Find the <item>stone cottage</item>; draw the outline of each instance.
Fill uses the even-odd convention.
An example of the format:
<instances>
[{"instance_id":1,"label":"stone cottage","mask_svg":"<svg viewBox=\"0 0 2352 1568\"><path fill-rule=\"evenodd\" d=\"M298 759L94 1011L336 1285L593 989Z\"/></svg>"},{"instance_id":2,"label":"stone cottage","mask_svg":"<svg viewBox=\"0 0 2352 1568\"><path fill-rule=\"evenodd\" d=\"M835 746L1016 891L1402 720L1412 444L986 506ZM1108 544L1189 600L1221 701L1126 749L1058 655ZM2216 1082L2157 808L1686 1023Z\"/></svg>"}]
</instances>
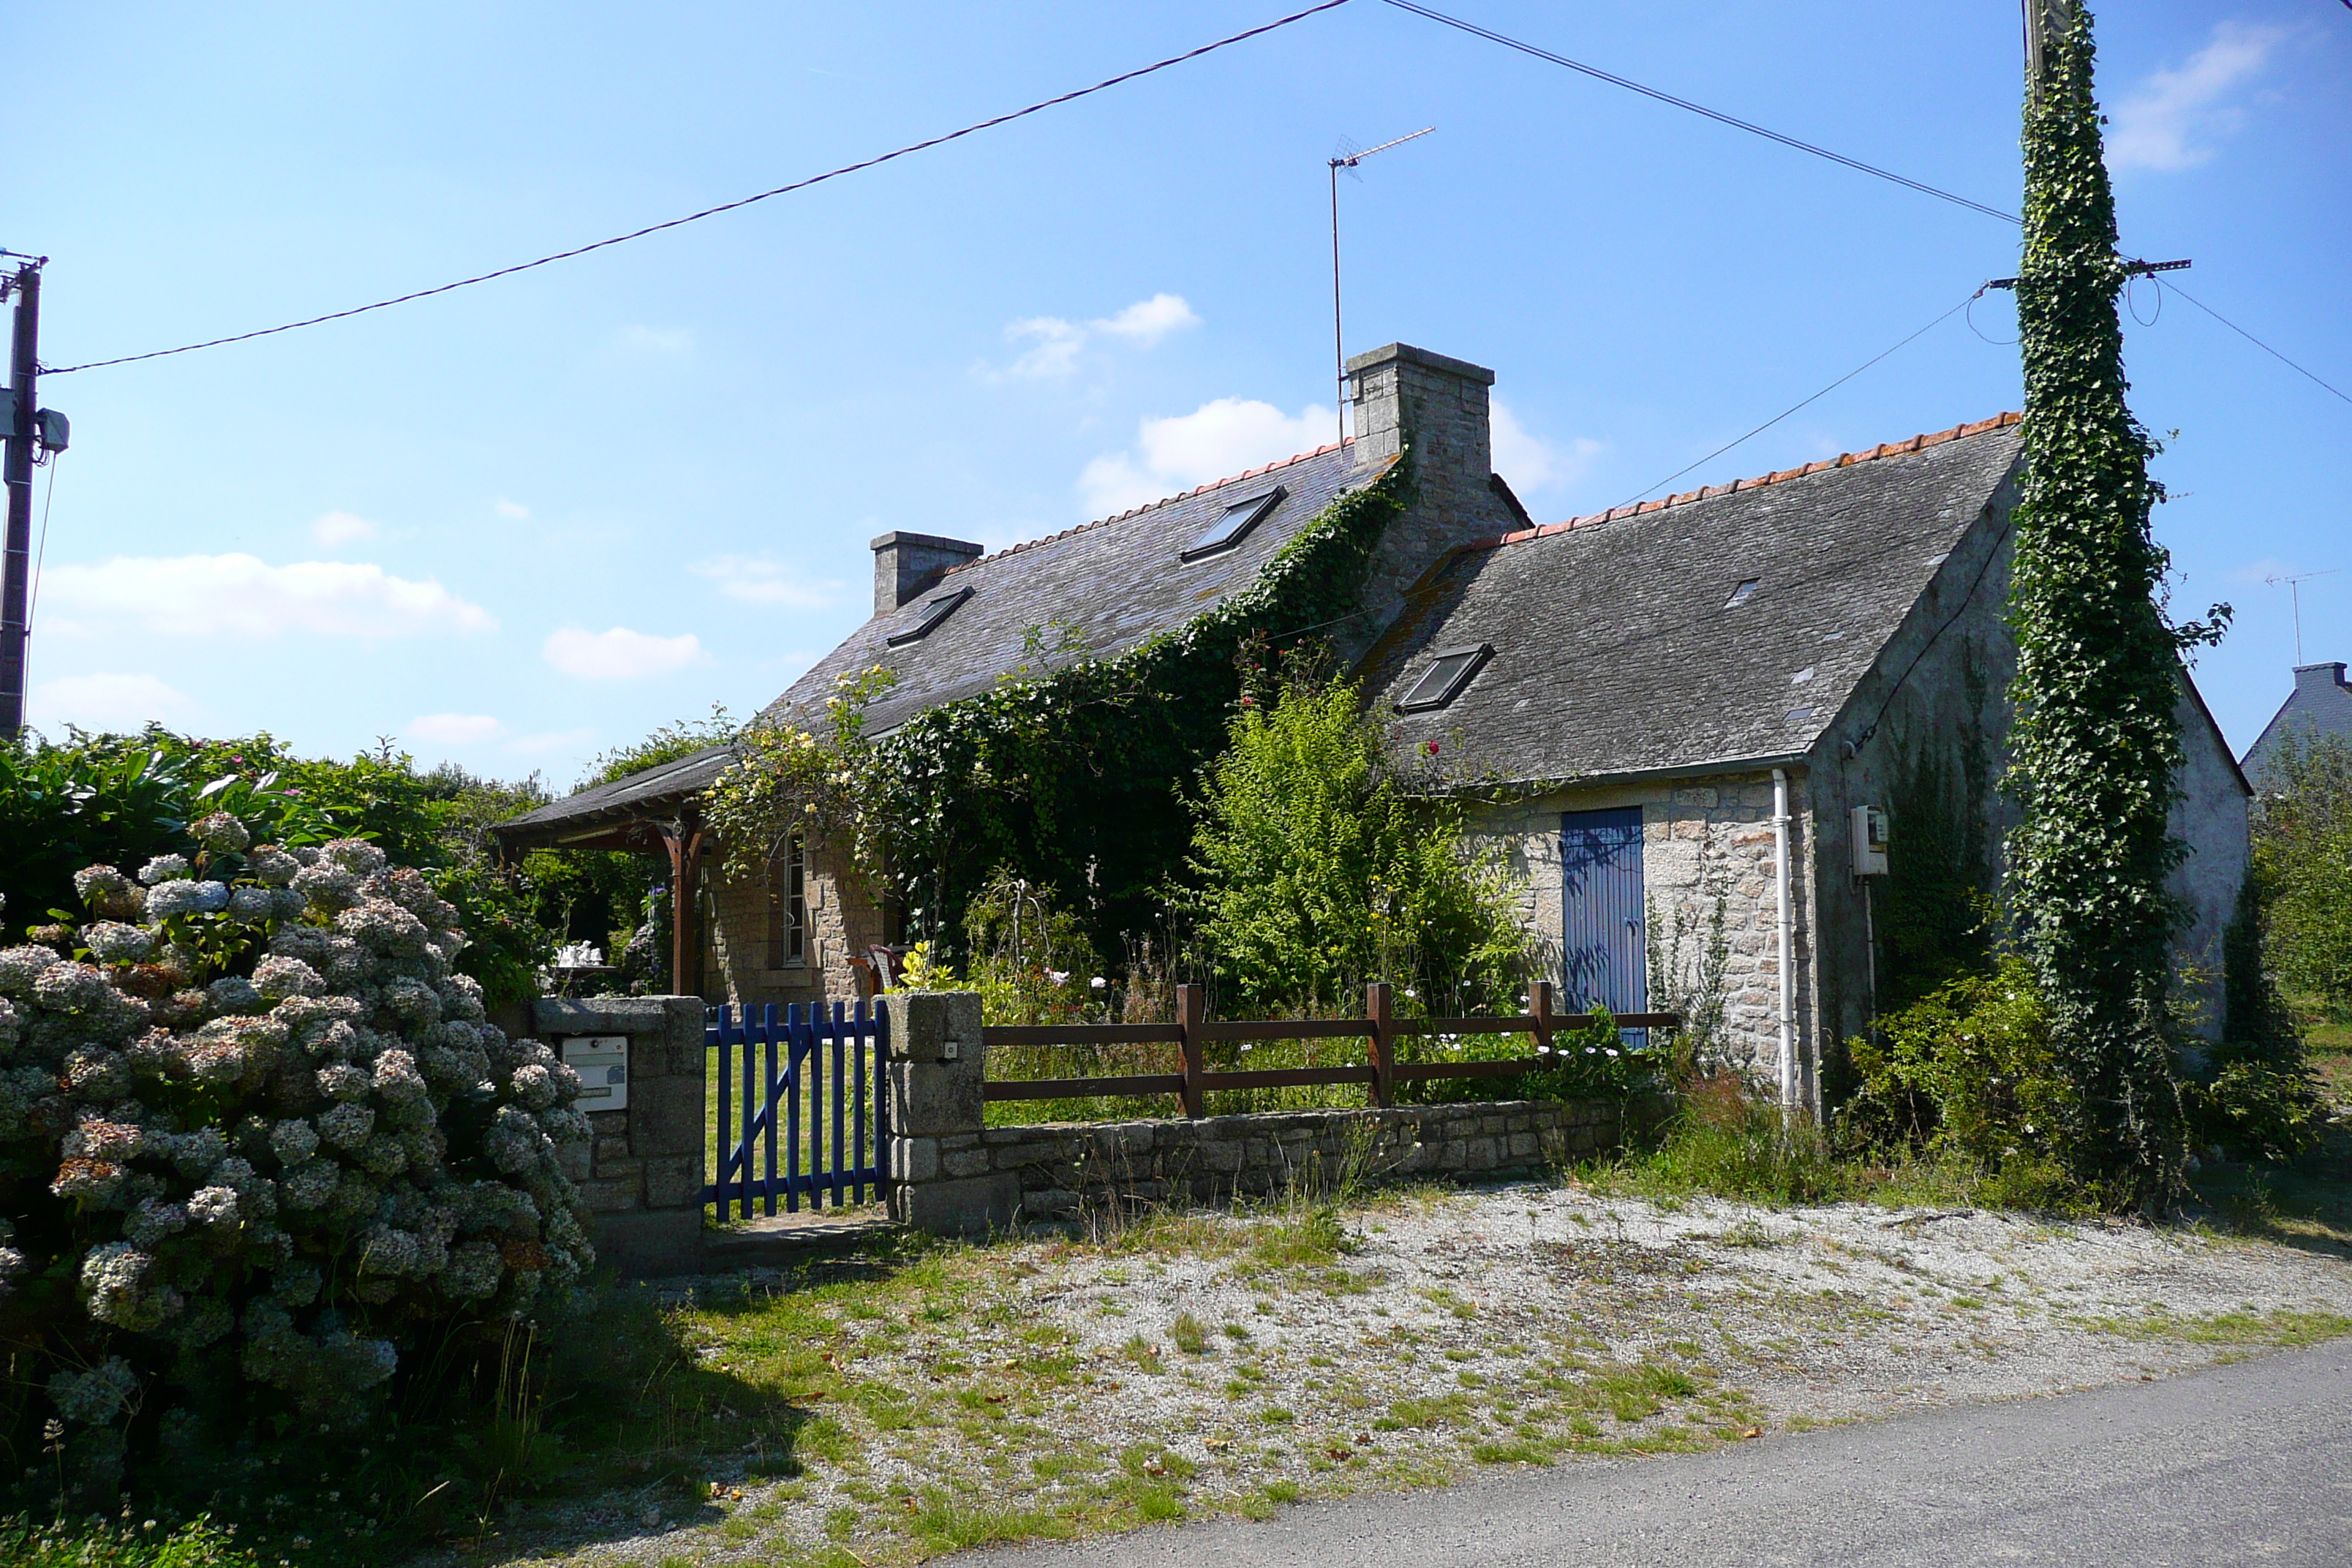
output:
<instances>
[{"instance_id":1,"label":"stone cottage","mask_svg":"<svg viewBox=\"0 0 2352 1568\"><path fill-rule=\"evenodd\" d=\"M1527 925L1557 957L1566 996L1629 1012L1675 1005L1719 1012L1718 1049L1801 1100L1819 1103L1821 1063L1901 987L1904 953L1965 937L1995 882L2011 808L2000 794L2013 649L2003 620L2020 440L2015 414L1569 522L1537 527L1491 466L1486 369L1397 343L1349 361L1356 437L995 554L950 538L898 531L875 540L875 614L768 710L806 720L843 673L884 665L898 681L866 713L870 734L986 689L1022 661L1035 627L1063 627L1094 658L1176 629L1254 582L1280 548L1337 496L1374 480L1412 445L1412 502L1379 539L1356 613L1331 631L1404 761L1433 789L1463 794L1476 834L1525 874ZM677 963L715 1001L799 1003L853 995L864 954L895 936L891 916L825 844L789 840L756 883L713 873L693 802L729 761L716 749L542 808L499 828L504 841L638 848L667 855L680 892ZM2247 863L2245 781L2183 669L2179 717L2188 760L2175 826L2192 849L2179 883L2194 918L2181 947L2192 978L2217 996L2220 942Z\"/></svg>"},{"instance_id":2,"label":"stone cottage","mask_svg":"<svg viewBox=\"0 0 2352 1568\"><path fill-rule=\"evenodd\" d=\"M2352 684L2346 683L2347 664L2331 662L2300 666L2294 668L2294 689L2243 758L2243 769L2257 789L2266 788L2271 760L2289 735L2304 747L2326 737L2352 746Z\"/></svg>"}]
</instances>

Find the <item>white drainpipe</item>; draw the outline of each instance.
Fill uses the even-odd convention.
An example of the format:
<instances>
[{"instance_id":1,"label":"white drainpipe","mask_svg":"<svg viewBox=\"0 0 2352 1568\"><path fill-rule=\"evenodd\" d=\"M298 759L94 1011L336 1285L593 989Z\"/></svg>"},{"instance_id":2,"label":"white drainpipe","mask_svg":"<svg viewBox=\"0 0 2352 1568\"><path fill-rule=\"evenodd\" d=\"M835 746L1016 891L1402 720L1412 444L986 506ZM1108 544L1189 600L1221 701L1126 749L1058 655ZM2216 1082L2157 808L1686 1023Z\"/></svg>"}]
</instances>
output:
<instances>
[{"instance_id":1,"label":"white drainpipe","mask_svg":"<svg viewBox=\"0 0 2352 1568\"><path fill-rule=\"evenodd\" d=\"M1774 812L1772 818L1775 855L1775 889L1778 921L1778 1016L1780 1100L1784 1113L1793 1115L1800 1102L1800 1084L1795 1056L1796 1031L1790 830L1789 782L1785 768L1773 768Z\"/></svg>"}]
</instances>

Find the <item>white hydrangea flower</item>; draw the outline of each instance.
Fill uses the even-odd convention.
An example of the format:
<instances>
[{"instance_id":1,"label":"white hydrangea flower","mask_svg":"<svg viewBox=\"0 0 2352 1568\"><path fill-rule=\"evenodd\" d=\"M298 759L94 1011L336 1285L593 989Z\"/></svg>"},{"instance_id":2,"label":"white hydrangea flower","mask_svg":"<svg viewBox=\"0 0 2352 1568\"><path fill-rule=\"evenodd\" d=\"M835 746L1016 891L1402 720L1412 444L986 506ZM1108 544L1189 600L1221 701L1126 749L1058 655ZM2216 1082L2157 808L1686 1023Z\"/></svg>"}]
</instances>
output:
<instances>
[{"instance_id":1,"label":"white hydrangea flower","mask_svg":"<svg viewBox=\"0 0 2352 1568\"><path fill-rule=\"evenodd\" d=\"M78 897L91 912L124 919L134 918L143 908L144 889L113 868L99 864L76 873L73 880Z\"/></svg>"},{"instance_id":2,"label":"white hydrangea flower","mask_svg":"<svg viewBox=\"0 0 2352 1568\"><path fill-rule=\"evenodd\" d=\"M227 889L220 883L175 879L164 882L150 889L146 902L146 912L150 921L158 922L172 917L205 912L226 904ZM211 902L215 889L220 897L217 904Z\"/></svg>"},{"instance_id":3,"label":"white hydrangea flower","mask_svg":"<svg viewBox=\"0 0 2352 1568\"><path fill-rule=\"evenodd\" d=\"M235 1188L225 1185L207 1185L198 1189L187 1201L187 1214L191 1223L207 1226L226 1226L236 1224L240 1217L240 1198Z\"/></svg>"},{"instance_id":4,"label":"white hydrangea flower","mask_svg":"<svg viewBox=\"0 0 2352 1568\"><path fill-rule=\"evenodd\" d=\"M320 1091L331 1099L342 1101L357 1101L365 1099L372 1083L372 1076L368 1070L347 1062L335 1062L317 1069L314 1078Z\"/></svg>"},{"instance_id":5,"label":"white hydrangea flower","mask_svg":"<svg viewBox=\"0 0 2352 1568\"><path fill-rule=\"evenodd\" d=\"M303 867L300 861L278 847L268 845L257 846L247 858L246 866L247 872L267 886L276 889L286 888Z\"/></svg>"},{"instance_id":6,"label":"white hydrangea flower","mask_svg":"<svg viewBox=\"0 0 2352 1568\"><path fill-rule=\"evenodd\" d=\"M206 989L208 1008L216 1016L237 1016L257 1014L265 1010L268 1003L252 981L241 976L226 975L212 982Z\"/></svg>"},{"instance_id":7,"label":"white hydrangea flower","mask_svg":"<svg viewBox=\"0 0 2352 1568\"><path fill-rule=\"evenodd\" d=\"M358 1102L347 1101L336 1105L317 1119L318 1131L324 1141L339 1148L355 1148L367 1140L374 1126L375 1113L371 1108Z\"/></svg>"},{"instance_id":8,"label":"white hydrangea flower","mask_svg":"<svg viewBox=\"0 0 2352 1568\"><path fill-rule=\"evenodd\" d=\"M123 1224L123 1237L142 1250L151 1249L166 1237L184 1229L191 1216L185 1205L150 1197L142 1200Z\"/></svg>"},{"instance_id":9,"label":"white hydrangea flower","mask_svg":"<svg viewBox=\"0 0 2352 1568\"><path fill-rule=\"evenodd\" d=\"M330 1159L313 1158L300 1163L287 1173L280 1184L281 1196L288 1205L302 1209L315 1209L324 1206L334 1193L342 1174L341 1168Z\"/></svg>"},{"instance_id":10,"label":"white hydrangea flower","mask_svg":"<svg viewBox=\"0 0 2352 1568\"><path fill-rule=\"evenodd\" d=\"M340 866L358 878L364 878L383 868L386 864L386 856L380 847L362 839L346 838L333 841L322 847L321 858Z\"/></svg>"},{"instance_id":11,"label":"white hydrangea flower","mask_svg":"<svg viewBox=\"0 0 2352 1568\"><path fill-rule=\"evenodd\" d=\"M112 1422L138 1388L138 1375L121 1357L110 1356L95 1367L79 1373L61 1370L51 1376L46 1392L66 1421L79 1425L100 1425Z\"/></svg>"},{"instance_id":12,"label":"white hydrangea flower","mask_svg":"<svg viewBox=\"0 0 2352 1568\"><path fill-rule=\"evenodd\" d=\"M276 907L274 890L263 887L240 886L231 889L226 910L233 919L250 924L263 923L273 916Z\"/></svg>"},{"instance_id":13,"label":"white hydrangea flower","mask_svg":"<svg viewBox=\"0 0 2352 1568\"><path fill-rule=\"evenodd\" d=\"M296 874L291 882L291 889L302 896L310 907L329 912L348 909L359 900L359 879L340 865L327 863L307 867Z\"/></svg>"},{"instance_id":14,"label":"white hydrangea flower","mask_svg":"<svg viewBox=\"0 0 2352 1568\"><path fill-rule=\"evenodd\" d=\"M151 889L164 882L192 877L193 869L187 858L175 853L154 857L142 868L138 874L138 880Z\"/></svg>"},{"instance_id":15,"label":"white hydrangea flower","mask_svg":"<svg viewBox=\"0 0 2352 1568\"><path fill-rule=\"evenodd\" d=\"M386 1049L375 1058L373 1068L373 1089L388 1102L396 1105L412 1105L425 1102L428 1094L428 1087L413 1056L405 1049Z\"/></svg>"},{"instance_id":16,"label":"white hydrangea flower","mask_svg":"<svg viewBox=\"0 0 2352 1568\"><path fill-rule=\"evenodd\" d=\"M370 899L337 914L335 929L375 952L414 957L424 952L430 931L415 914L388 900Z\"/></svg>"},{"instance_id":17,"label":"white hydrangea flower","mask_svg":"<svg viewBox=\"0 0 2352 1568\"><path fill-rule=\"evenodd\" d=\"M101 921L84 928L80 934L82 942L98 958L109 963L134 963L144 960L152 947L153 934L142 927L110 921Z\"/></svg>"},{"instance_id":18,"label":"white hydrangea flower","mask_svg":"<svg viewBox=\"0 0 2352 1568\"><path fill-rule=\"evenodd\" d=\"M299 1119L280 1120L270 1131L268 1140L271 1150L284 1165L290 1167L308 1160L317 1150L320 1142L317 1131L307 1121Z\"/></svg>"},{"instance_id":19,"label":"white hydrangea flower","mask_svg":"<svg viewBox=\"0 0 2352 1568\"><path fill-rule=\"evenodd\" d=\"M92 1248L85 1257L79 1274L80 1295L92 1318L131 1331L150 1331L177 1313L184 1303L177 1291L152 1280L158 1260L152 1255L120 1240Z\"/></svg>"},{"instance_id":20,"label":"white hydrangea flower","mask_svg":"<svg viewBox=\"0 0 2352 1568\"><path fill-rule=\"evenodd\" d=\"M47 947L27 944L0 949L0 991L12 996L29 997L37 977L47 970L63 962L56 952Z\"/></svg>"},{"instance_id":21,"label":"white hydrangea flower","mask_svg":"<svg viewBox=\"0 0 2352 1568\"><path fill-rule=\"evenodd\" d=\"M257 963L252 980L256 988L262 996L275 1002L292 996L317 996L326 990L325 982L313 967L300 959L273 953Z\"/></svg>"},{"instance_id":22,"label":"white hydrangea flower","mask_svg":"<svg viewBox=\"0 0 2352 1568\"><path fill-rule=\"evenodd\" d=\"M236 817L227 812L215 812L200 818L189 825L188 833L204 847L216 853L241 853L251 845L251 834Z\"/></svg>"}]
</instances>

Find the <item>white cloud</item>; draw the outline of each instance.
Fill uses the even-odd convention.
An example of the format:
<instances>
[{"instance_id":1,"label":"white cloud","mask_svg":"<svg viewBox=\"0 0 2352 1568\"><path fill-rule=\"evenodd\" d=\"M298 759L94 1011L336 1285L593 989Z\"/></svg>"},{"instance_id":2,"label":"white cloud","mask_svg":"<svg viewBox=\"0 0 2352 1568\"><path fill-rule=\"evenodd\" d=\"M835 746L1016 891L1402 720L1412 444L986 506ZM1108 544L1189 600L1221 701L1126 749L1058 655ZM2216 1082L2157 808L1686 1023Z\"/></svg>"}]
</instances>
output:
<instances>
[{"instance_id":1,"label":"white cloud","mask_svg":"<svg viewBox=\"0 0 2352 1568\"><path fill-rule=\"evenodd\" d=\"M1174 331L1200 325L1202 321L1181 296L1162 292L1127 307L1113 315L1080 323L1055 317L1024 318L1009 323L1004 331L1008 342L1034 341L1035 345L1013 362L1008 374L1029 377L1055 377L1075 371L1078 354L1096 336L1117 338L1143 349L1152 348Z\"/></svg>"},{"instance_id":2,"label":"white cloud","mask_svg":"<svg viewBox=\"0 0 2352 1568\"><path fill-rule=\"evenodd\" d=\"M412 720L405 731L411 738L433 743L457 745L478 743L494 739L503 731L503 725L494 716L457 713L437 713L419 716Z\"/></svg>"},{"instance_id":3,"label":"white cloud","mask_svg":"<svg viewBox=\"0 0 2352 1568\"><path fill-rule=\"evenodd\" d=\"M1491 402L1491 437L1493 467L1518 493L1525 494L1582 477L1603 448L1603 444L1589 437L1575 437L1564 449L1528 432L1507 404L1497 397Z\"/></svg>"},{"instance_id":4,"label":"white cloud","mask_svg":"<svg viewBox=\"0 0 2352 1568\"><path fill-rule=\"evenodd\" d=\"M514 521L529 521L532 514L530 507L500 496L494 503L494 510L500 516Z\"/></svg>"},{"instance_id":5,"label":"white cloud","mask_svg":"<svg viewBox=\"0 0 2352 1568\"><path fill-rule=\"evenodd\" d=\"M322 515L312 523L311 531L320 543L331 546L378 537L380 531L377 524L347 511L334 510Z\"/></svg>"},{"instance_id":6,"label":"white cloud","mask_svg":"<svg viewBox=\"0 0 2352 1568\"><path fill-rule=\"evenodd\" d=\"M2235 130L2243 119L2242 110L2224 101L2230 93L2256 77L2288 34L2285 29L2223 21L2215 26L2210 41L2179 69L2156 70L2138 92L2113 110L2105 145L2110 168L2177 172L2204 163L2215 156L2215 141Z\"/></svg>"},{"instance_id":7,"label":"white cloud","mask_svg":"<svg viewBox=\"0 0 2352 1568\"><path fill-rule=\"evenodd\" d=\"M1312 404L1294 418L1265 402L1228 397L1213 400L1189 415L1140 421L1138 450L1097 458L1082 473L1077 485L1091 515L1112 513L1326 444L1338 437L1334 412Z\"/></svg>"},{"instance_id":8,"label":"white cloud","mask_svg":"<svg viewBox=\"0 0 2352 1568\"><path fill-rule=\"evenodd\" d=\"M563 628L549 635L542 647L547 661L562 673L587 679L625 679L672 673L703 658L698 638L691 633L666 638L617 626L602 633L591 633L576 628Z\"/></svg>"},{"instance_id":9,"label":"white cloud","mask_svg":"<svg viewBox=\"0 0 2352 1568\"><path fill-rule=\"evenodd\" d=\"M627 327L619 334L618 344L625 350L676 355L690 351L694 343L694 334L688 329L657 330L639 324Z\"/></svg>"},{"instance_id":10,"label":"white cloud","mask_svg":"<svg viewBox=\"0 0 2352 1568\"><path fill-rule=\"evenodd\" d=\"M116 557L100 565L60 565L44 574L44 606L111 622L128 621L146 631L169 635L273 637L291 630L334 636L376 637L492 630L498 624L485 609L453 595L434 580L414 581L393 576L373 563L312 561L273 566L247 553L170 557Z\"/></svg>"},{"instance_id":11,"label":"white cloud","mask_svg":"<svg viewBox=\"0 0 2352 1568\"><path fill-rule=\"evenodd\" d=\"M28 695L28 716L35 724L72 723L93 729L132 730L151 721L166 721L188 715L195 706L192 699L153 674L91 673L56 679L36 686Z\"/></svg>"},{"instance_id":12,"label":"white cloud","mask_svg":"<svg viewBox=\"0 0 2352 1568\"><path fill-rule=\"evenodd\" d=\"M723 595L749 603L778 605L799 609L820 609L839 603L845 589L838 581L805 579L786 564L766 556L724 555L693 564L689 570L714 582Z\"/></svg>"},{"instance_id":13,"label":"white cloud","mask_svg":"<svg viewBox=\"0 0 2352 1568\"><path fill-rule=\"evenodd\" d=\"M1201 325L1201 320L1181 297L1160 291L1148 300L1132 304L1112 316L1088 323L1094 331L1129 341L1144 348L1152 347L1174 331Z\"/></svg>"}]
</instances>

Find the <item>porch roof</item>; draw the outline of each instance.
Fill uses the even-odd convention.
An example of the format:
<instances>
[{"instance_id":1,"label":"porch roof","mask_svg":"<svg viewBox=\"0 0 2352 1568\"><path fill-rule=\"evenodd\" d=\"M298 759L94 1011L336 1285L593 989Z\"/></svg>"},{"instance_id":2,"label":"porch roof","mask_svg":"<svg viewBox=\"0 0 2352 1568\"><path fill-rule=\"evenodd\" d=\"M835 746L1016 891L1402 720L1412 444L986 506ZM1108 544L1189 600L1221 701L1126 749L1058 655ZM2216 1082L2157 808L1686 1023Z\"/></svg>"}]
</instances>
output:
<instances>
[{"instance_id":1,"label":"porch roof","mask_svg":"<svg viewBox=\"0 0 2352 1568\"><path fill-rule=\"evenodd\" d=\"M676 817L683 805L712 783L734 758L731 747L717 745L568 796L491 828L507 848L556 846L588 848L657 849L661 847L647 826L651 822Z\"/></svg>"}]
</instances>

